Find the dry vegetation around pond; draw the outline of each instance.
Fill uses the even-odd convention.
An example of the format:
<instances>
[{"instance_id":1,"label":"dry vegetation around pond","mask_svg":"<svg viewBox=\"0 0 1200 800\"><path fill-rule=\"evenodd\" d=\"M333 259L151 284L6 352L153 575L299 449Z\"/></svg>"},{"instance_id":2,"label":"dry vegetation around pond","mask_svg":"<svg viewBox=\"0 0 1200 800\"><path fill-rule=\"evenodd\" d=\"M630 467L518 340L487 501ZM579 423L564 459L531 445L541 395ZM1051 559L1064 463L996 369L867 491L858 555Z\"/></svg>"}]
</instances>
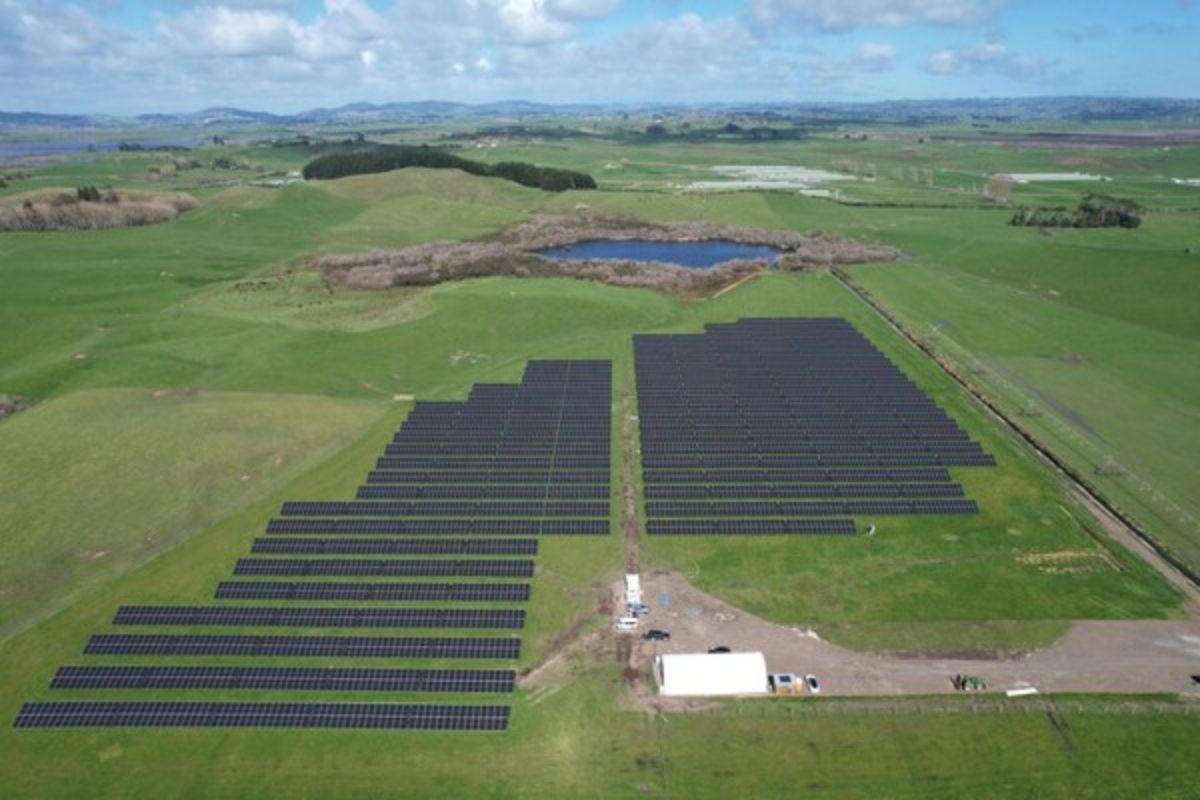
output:
<instances>
[{"instance_id":1,"label":"dry vegetation around pond","mask_svg":"<svg viewBox=\"0 0 1200 800\"><path fill-rule=\"evenodd\" d=\"M690 242L725 240L772 247L782 252L775 267L785 270L799 270L847 264L895 260L898 254L894 248L868 245L823 232L804 233L719 225L703 222L653 223L632 218L589 215L542 215L511 227L491 238L469 242L437 242L396 250L382 250L319 257L317 264L328 283L345 288L368 289L431 285L449 281L496 276L525 277L569 277L627 287L649 288L679 295L702 295L722 289L766 269L766 262L755 260L731 260L709 269L692 269L668 263L602 259L558 262L541 256L535 251L589 240L608 239Z\"/></svg>"},{"instance_id":2,"label":"dry vegetation around pond","mask_svg":"<svg viewBox=\"0 0 1200 800\"><path fill-rule=\"evenodd\" d=\"M151 225L169 221L197 206L196 200L189 195L181 193L158 193L108 190L101 192L91 187L82 189L48 189L14 195L0 200L0 231L59 231L94 230Z\"/></svg>"}]
</instances>

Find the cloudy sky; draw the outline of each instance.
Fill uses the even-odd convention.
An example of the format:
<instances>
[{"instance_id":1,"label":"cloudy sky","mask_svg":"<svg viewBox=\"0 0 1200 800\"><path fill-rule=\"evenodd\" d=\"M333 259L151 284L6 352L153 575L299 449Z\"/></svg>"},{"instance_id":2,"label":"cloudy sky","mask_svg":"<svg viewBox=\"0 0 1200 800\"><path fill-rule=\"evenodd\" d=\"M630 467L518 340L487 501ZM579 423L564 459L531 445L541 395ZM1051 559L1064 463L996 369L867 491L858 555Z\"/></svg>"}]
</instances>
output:
<instances>
[{"instance_id":1,"label":"cloudy sky","mask_svg":"<svg viewBox=\"0 0 1200 800\"><path fill-rule=\"evenodd\" d=\"M364 0L170 0L154 3L134 0L0 0L0 109L127 114L232 105L279 112L365 101L438 99L474 102L517 98L548 102L738 101L796 101L1072 94L1200 96L1200 13L1190 0L827 0Z\"/></svg>"}]
</instances>

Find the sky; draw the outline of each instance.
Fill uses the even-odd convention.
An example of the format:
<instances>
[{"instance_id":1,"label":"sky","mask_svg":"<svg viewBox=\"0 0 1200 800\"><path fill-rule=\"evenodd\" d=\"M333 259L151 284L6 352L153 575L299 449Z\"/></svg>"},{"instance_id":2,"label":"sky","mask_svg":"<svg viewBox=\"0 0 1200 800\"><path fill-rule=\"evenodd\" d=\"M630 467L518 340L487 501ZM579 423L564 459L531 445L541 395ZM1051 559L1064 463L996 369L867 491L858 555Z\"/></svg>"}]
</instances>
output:
<instances>
[{"instance_id":1,"label":"sky","mask_svg":"<svg viewBox=\"0 0 1200 800\"><path fill-rule=\"evenodd\" d=\"M517 99L554 103L789 102L1066 95L1200 97L1200 9L1190 0L820 0L375 0L75 0L0 0L0 110L119 114L192 111L216 105L285 113L357 102L448 100L470 103Z\"/></svg>"}]
</instances>

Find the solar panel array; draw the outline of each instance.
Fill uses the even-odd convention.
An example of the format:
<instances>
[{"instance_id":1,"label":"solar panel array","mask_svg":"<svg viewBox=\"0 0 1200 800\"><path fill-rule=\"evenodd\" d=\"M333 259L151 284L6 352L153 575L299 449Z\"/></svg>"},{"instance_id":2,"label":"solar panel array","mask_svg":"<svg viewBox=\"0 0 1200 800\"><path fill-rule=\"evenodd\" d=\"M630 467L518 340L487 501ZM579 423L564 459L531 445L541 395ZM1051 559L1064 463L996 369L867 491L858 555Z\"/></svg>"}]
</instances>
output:
<instances>
[{"instance_id":1,"label":"solar panel array","mask_svg":"<svg viewBox=\"0 0 1200 800\"><path fill-rule=\"evenodd\" d=\"M506 637L396 637L374 636L306 636L156 634L94 634L85 648L84 654L133 655L212 655L233 656L415 658L432 659L514 659L519 656L521 639Z\"/></svg>"},{"instance_id":2,"label":"solar panel array","mask_svg":"<svg viewBox=\"0 0 1200 800\"><path fill-rule=\"evenodd\" d=\"M611 365L606 361L530 361L520 384L478 384L464 402L418 402L352 500L288 501L232 572L241 579L218 583L215 599L267 601L270 605L164 605L120 607L112 622L119 627L310 629L298 634L120 632L93 634L83 653L90 658L119 657L123 663L62 666L50 685L53 690L283 690L308 692L353 691L490 694L513 692L516 673L511 669L469 669L452 665L416 668L129 664L137 657L403 659L442 661L518 659L526 611L507 605L529 600L540 535L608 535L610 528ZM507 730L509 706L314 702L181 702L176 701L26 702L14 727L298 727L433 730ZM330 629L411 629L412 636L329 634ZM311 606L304 601L328 601L345 605ZM374 604L417 603L403 608Z\"/></svg>"},{"instance_id":3,"label":"solar panel array","mask_svg":"<svg viewBox=\"0 0 1200 800\"><path fill-rule=\"evenodd\" d=\"M477 669L434 669L218 666L150 666L107 665L103 666L61 666L50 684L54 689L223 689L424 692L483 693L512 693L516 675L515 670Z\"/></svg>"},{"instance_id":4,"label":"solar panel array","mask_svg":"<svg viewBox=\"0 0 1200 800\"><path fill-rule=\"evenodd\" d=\"M244 727L445 730L507 730L509 706L481 705L424 705L365 703L290 703L118 701L102 702L26 702L13 725L18 728L135 727L235 728Z\"/></svg>"},{"instance_id":5,"label":"solar panel array","mask_svg":"<svg viewBox=\"0 0 1200 800\"><path fill-rule=\"evenodd\" d=\"M524 609L391 608L188 606L122 606L113 619L113 625L226 626L306 627L313 628L348 628L519 629L524 626L525 613Z\"/></svg>"},{"instance_id":6,"label":"solar panel array","mask_svg":"<svg viewBox=\"0 0 1200 800\"><path fill-rule=\"evenodd\" d=\"M979 508L951 478L949 467L994 466L994 459L844 318L772 318L708 324L703 334L639 335L634 338L647 533L663 535L853 534L856 517L919 514L972 514Z\"/></svg>"}]
</instances>

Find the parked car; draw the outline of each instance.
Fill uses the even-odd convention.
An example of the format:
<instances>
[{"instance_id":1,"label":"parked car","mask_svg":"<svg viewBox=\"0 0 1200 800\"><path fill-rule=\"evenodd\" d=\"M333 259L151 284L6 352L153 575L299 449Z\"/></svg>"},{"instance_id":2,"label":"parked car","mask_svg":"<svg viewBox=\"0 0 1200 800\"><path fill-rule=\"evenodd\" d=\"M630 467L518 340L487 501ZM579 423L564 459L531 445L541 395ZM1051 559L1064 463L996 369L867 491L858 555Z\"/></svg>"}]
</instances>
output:
<instances>
[{"instance_id":1,"label":"parked car","mask_svg":"<svg viewBox=\"0 0 1200 800\"><path fill-rule=\"evenodd\" d=\"M643 634L643 639L650 641L666 641L670 640L671 636L669 632L661 629L650 629Z\"/></svg>"},{"instance_id":2,"label":"parked car","mask_svg":"<svg viewBox=\"0 0 1200 800\"><path fill-rule=\"evenodd\" d=\"M812 674L807 674L804 679L804 683L809 693L815 695L820 694L821 690L820 684L816 676Z\"/></svg>"},{"instance_id":3,"label":"parked car","mask_svg":"<svg viewBox=\"0 0 1200 800\"><path fill-rule=\"evenodd\" d=\"M709 649L707 653L712 654L731 653L732 651L728 646L720 645L721 646L716 646Z\"/></svg>"},{"instance_id":4,"label":"parked car","mask_svg":"<svg viewBox=\"0 0 1200 800\"><path fill-rule=\"evenodd\" d=\"M627 609L630 615L638 617L644 616L650 613L650 607L643 603L638 603L636 604L628 604Z\"/></svg>"},{"instance_id":5,"label":"parked car","mask_svg":"<svg viewBox=\"0 0 1200 800\"><path fill-rule=\"evenodd\" d=\"M615 630L619 632L627 632L635 630L639 624L639 620L635 617L625 616L619 618L615 624Z\"/></svg>"}]
</instances>

